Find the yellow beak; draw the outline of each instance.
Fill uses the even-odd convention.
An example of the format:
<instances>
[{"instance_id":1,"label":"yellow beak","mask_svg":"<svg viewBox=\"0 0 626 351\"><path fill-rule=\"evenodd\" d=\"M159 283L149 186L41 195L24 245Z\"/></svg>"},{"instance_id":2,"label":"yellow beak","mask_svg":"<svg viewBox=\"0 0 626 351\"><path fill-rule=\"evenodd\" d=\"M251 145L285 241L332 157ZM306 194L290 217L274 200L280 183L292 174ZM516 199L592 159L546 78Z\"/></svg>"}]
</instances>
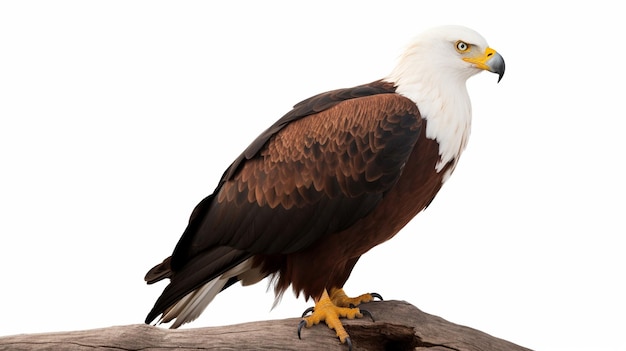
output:
<instances>
[{"instance_id":1,"label":"yellow beak","mask_svg":"<svg viewBox=\"0 0 626 351\"><path fill-rule=\"evenodd\" d=\"M504 74L505 70L505 64L504 60L501 55L491 48L487 48L483 54L476 57L469 57L463 58L464 61L469 62L475 65L475 67L495 73L499 75L498 83Z\"/></svg>"}]
</instances>

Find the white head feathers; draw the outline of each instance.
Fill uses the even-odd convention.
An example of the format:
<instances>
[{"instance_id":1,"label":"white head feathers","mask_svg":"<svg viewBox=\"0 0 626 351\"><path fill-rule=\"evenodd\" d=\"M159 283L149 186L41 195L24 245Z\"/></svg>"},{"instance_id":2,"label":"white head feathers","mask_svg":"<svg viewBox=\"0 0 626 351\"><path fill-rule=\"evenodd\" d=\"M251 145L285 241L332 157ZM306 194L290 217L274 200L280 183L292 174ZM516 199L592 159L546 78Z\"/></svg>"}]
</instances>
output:
<instances>
[{"instance_id":1,"label":"white head feathers","mask_svg":"<svg viewBox=\"0 0 626 351\"><path fill-rule=\"evenodd\" d=\"M464 60L470 50L482 54L488 47L486 40L479 34L471 29L460 26L444 26L431 29L416 37L409 45L392 72L385 80L396 84L396 92L409 98L416 103L423 118L427 120L426 137L438 140L441 159L436 169L440 172L449 161L456 162L467 143L471 127L471 105L466 86L466 80L483 70ZM462 51L463 47L459 43L468 44L467 52Z\"/></svg>"}]
</instances>

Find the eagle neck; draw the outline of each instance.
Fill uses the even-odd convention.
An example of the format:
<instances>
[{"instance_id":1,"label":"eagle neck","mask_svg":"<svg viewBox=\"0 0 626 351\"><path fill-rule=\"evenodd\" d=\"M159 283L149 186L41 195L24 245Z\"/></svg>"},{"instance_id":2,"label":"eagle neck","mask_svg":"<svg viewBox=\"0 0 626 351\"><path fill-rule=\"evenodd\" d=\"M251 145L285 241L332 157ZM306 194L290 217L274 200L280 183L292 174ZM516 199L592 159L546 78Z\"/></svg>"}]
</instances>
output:
<instances>
[{"instance_id":1,"label":"eagle neck","mask_svg":"<svg viewBox=\"0 0 626 351\"><path fill-rule=\"evenodd\" d=\"M449 162L452 162L452 167L447 168L447 173L444 177L444 182L454 168L467 144L470 135L472 114L470 101L466 86L466 77L447 75L440 73L447 71L441 67L431 67L427 70L407 69L407 67L429 67L413 61L411 65L405 65L401 63L386 80L395 84L397 93L409 98L416 103L422 117L426 122L426 138L438 141L440 159L436 166L436 171L441 172Z\"/></svg>"}]
</instances>

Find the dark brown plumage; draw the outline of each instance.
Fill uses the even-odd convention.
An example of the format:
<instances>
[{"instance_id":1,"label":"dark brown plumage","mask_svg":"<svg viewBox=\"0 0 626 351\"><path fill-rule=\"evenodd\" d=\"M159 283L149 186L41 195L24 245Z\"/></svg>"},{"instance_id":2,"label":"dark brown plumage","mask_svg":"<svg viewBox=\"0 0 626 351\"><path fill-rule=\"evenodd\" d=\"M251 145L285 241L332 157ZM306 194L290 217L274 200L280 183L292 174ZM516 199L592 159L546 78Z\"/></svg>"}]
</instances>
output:
<instances>
[{"instance_id":1,"label":"dark brown plumage","mask_svg":"<svg viewBox=\"0 0 626 351\"><path fill-rule=\"evenodd\" d=\"M193 212L189 224L170 259L150 270L145 279L152 283L167 277L172 280L145 321L151 321L185 295L250 257L264 275L279 273L275 290L280 294L292 284L295 292L303 292L306 297L317 297L329 286L342 287L360 254L391 237L431 200L441 185L441 173L434 172L438 156L437 144L423 137L419 145L421 152L412 156L414 162L407 164L419 136L423 134L423 122L413 101L394 93L392 84L377 81L367 85L320 94L296 105L294 109L257 138L227 170L214 193L202 201ZM377 106L379 113L371 114L368 105ZM399 206L409 206L403 211L393 210ZM424 174L433 174L432 179L422 179ZM410 205L404 205L397 201L408 201ZM416 203L415 198L428 199ZM387 219L378 222L380 215ZM362 236L371 231L369 238Z\"/></svg>"}]
</instances>

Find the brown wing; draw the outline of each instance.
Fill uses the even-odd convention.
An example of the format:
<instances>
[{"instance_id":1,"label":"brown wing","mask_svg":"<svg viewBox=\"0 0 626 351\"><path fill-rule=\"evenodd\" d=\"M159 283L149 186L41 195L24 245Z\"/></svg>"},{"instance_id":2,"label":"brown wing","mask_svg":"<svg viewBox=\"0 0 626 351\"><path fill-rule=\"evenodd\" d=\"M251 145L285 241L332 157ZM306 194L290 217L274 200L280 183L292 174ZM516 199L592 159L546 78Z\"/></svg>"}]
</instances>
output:
<instances>
[{"instance_id":1,"label":"brown wing","mask_svg":"<svg viewBox=\"0 0 626 351\"><path fill-rule=\"evenodd\" d=\"M300 104L291 112L260 136L227 170L215 193L198 205L194 211L188 227L176 248L171 260L172 280L148 317L154 316L189 292L211 280L255 254L285 254L304 249L322 237L343 230L372 211L400 176L404 165L418 137L422 120L415 104L408 99L387 90L383 93L370 89L370 95L346 89L325 95L319 95ZM333 94L345 100L333 100Z\"/></svg>"}]
</instances>

